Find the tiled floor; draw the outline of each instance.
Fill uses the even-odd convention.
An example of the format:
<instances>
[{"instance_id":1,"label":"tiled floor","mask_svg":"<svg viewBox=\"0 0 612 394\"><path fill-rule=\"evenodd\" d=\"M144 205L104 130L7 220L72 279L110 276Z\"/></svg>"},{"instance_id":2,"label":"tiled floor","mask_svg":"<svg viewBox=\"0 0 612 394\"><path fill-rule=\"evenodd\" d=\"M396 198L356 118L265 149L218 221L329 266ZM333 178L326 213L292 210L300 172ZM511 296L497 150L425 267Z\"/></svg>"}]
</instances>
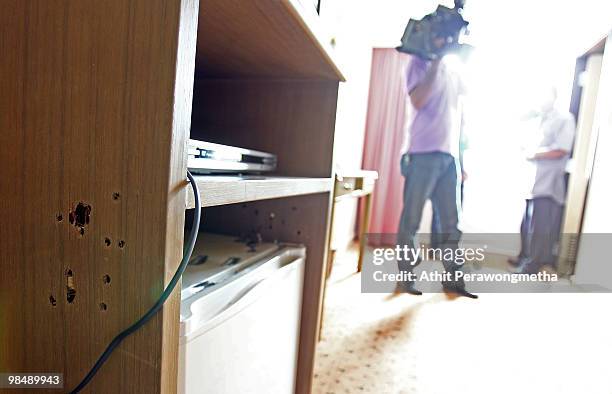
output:
<instances>
[{"instance_id":1,"label":"tiled floor","mask_svg":"<svg viewBox=\"0 0 612 394\"><path fill-rule=\"evenodd\" d=\"M323 330L315 368L314 393L439 394L512 394L520 393L549 394L612 394L612 294L483 294L478 301L463 298L451 299L442 294L427 294L419 297L410 295L364 294L360 293L360 276L354 272L356 253L352 251L338 255L327 291Z\"/></svg>"}]
</instances>

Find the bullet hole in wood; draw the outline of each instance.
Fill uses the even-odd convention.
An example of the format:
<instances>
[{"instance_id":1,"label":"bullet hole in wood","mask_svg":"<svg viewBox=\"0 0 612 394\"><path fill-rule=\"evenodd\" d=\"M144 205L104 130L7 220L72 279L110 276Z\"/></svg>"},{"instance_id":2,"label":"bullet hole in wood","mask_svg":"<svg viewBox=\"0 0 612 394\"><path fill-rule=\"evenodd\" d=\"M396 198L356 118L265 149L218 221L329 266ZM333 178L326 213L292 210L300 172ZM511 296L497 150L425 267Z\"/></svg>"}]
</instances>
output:
<instances>
[{"instance_id":1,"label":"bullet hole in wood","mask_svg":"<svg viewBox=\"0 0 612 394\"><path fill-rule=\"evenodd\" d=\"M125 247L125 242L124 240L120 240L118 243L118 247L122 249Z\"/></svg>"},{"instance_id":2,"label":"bullet hole in wood","mask_svg":"<svg viewBox=\"0 0 612 394\"><path fill-rule=\"evenodd\" d=\"M54 296L52 295L50 295L49 298L50 304L54 307L58 306L57 305L57 302Z\"/></svg>"},{"instance_id":3,"label":"bullet hole in wood","mask_svg":"<svg viewBox=\"0 0 612 394\"><path fill-rule=\"evenodd\" d=\"M67 302L69 303L73 303L76 296L76 291L74 287L74 277L73 272L71 269L67 269L66 274L65 272L66 280L66 292Z\"/></svg>"},{"instance_id":4,"label":"bullet hole in wood","mask_svg":"<svg viewBox=\"0 0 612 394\"><path fill-rule=\"evenodd\" d=\"M90 205L82 202L79 202L69 214L69 222L77 228L80 234L80 235L84 235L84 229L89 223L92 209Z\"/></svg>"},{"instance_id":5,"label":"bullet hole in wood","mask_svg":"<svg viewBox=\"0 0 612 394\"><path fill-rule=\"evenodd\" d=\"M112 199L115 200L119 200L120 198L120 193L118 192L113 192L112 195Z\"/></svg>"},{"instance_id":6,"label":"bullet hole in wood","mask_svg":"<svg viewBox=\"0 0 612 394\"><path fill-rule=\"evenodd\" d=\"M106 247L110 247L111 245L111 239L107 237L105 237L104 242L104 243Z\"/></svg>"},{"instance_id":7,"label":"bullet hole in wood","mask_svg":"<svg viewBox=\"0 0 612 394\"><path fill-rule=\"evenodd\" d=\"M111 280L111 277L107 274L106 273L103 277L103 283L106 284L110 284Z\"/></svg>"},{"instance_id":8,"label":"bullet hole in wood","mask_svg":"<svg viewBox=\"0 0 612 394\"><path fill-rule=\"evenodd\" d=\"M72 288L68 288L67 291L67 302L69 303L73 303L76 296L76 290Z\"/></svg>"},{"instance_id":9,"label":"bullet hole in wood","mask_svg":"<svg viewBox=\"0 0 612 394\"><path fill-rule=\"evenodd\" d=\"M301 231L299 229L297 232L298 237L299 236L301 235Z\"/></svg>"},{"instance_id":10,"label":"bullet hole in wood","mask_svg":"<svg viewBox=\"0 0 612 394\"><path fill-rule=\"evenodd\" d=\"M103 302L99 304L99 306L102 311L106 311L108 309L107 304L106 304Z\"/></svg>"},{"instance_id":11,"label":"bullet hole in wood","mask_svg":"<svg viewBox=\"0 0 612 394\"><path fill-rule=\"evenodd\" d=\"M63 220L63 215L61 214L57 214L56 218L57 222L62 222Z\"/></svg>"},{"instance_id":12,"label":"bullet hole in wood","mask_svg":"<svg viewBox=\"0 0 612 394\"><path fill-rule=\"evenodd\" d=\"M191 259L188 264L191 265L200 265L206 263L208 259L208 255L198 255Z\"/></svg>"}]
</instances>

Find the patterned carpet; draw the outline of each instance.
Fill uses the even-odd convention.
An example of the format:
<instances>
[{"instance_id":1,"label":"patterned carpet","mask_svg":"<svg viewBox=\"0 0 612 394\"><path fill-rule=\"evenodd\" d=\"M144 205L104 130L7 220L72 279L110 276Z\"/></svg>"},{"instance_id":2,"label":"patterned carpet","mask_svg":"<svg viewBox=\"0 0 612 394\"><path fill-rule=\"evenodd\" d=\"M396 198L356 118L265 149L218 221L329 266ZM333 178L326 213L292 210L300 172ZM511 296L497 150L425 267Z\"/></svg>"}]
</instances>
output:
<instances>
[{"instance_id":1,"label":"patterned carpet","mask_svg":"<svg viewBox=\"0 0 612 394\"><path fill-rule=\"evenodd\" d=\"M479 300L460 298L452 299L443 294L427 294L422 296L377 294L360 294L360 276L353 273L356 265L355 249L338 255L327 289L322 336L318 349L313 392L317 394L356 393L399 394L510 394L523 393L546 394L612 394L609 366L612 349L612 334L611 294L483 294Z\"/></svg>"}]
</instances>

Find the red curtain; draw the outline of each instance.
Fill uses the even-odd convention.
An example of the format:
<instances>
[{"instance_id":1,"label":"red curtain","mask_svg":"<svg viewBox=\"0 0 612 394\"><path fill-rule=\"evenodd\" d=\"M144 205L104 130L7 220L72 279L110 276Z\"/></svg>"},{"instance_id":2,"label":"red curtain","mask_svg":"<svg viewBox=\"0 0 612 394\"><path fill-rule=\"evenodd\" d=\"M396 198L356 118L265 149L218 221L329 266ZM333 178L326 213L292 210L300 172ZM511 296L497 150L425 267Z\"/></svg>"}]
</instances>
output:
<instances>
[{"instance_id":1,"label":"red curtain","mask_svg":"<svg viewBox=\"0 0 612 394\"><path fill-rule=\"evenodd\" d=\"M410 60L410 56L398 52L394 49L375 48L373 54L363 159L363 169L378 171L379 175L372 201L372 214L368 233L396 233L402 206L402 198L404 179L401 175L399 163L405 138L406 108L406 94L404 84L404 75L407 64Z\"/></svg>"}]
</instances>

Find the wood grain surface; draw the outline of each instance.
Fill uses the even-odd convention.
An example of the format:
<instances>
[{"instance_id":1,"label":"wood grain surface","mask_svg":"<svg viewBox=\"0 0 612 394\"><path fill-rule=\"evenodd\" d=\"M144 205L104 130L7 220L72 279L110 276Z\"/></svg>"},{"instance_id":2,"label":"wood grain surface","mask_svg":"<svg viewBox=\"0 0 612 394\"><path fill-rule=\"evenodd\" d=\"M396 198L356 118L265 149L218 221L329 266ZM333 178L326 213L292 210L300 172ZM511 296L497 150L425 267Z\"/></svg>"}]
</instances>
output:
<instances>
[{"instance_id":1,"label":"wood grain surface","mask_svg":"<svg viewBox=\"0 0 612 394\"><path fill-rule=\"evenodd\" d=\"M330 177L332 173L332 160L338 86L338 81L281 79L215 79L211 80L197 80L194 87L194 100L192 122L192 138L274 153L279 157L276 174L284 176Z\"/></svg>"},{"instance_id":2,"label":"wood grain surface","mask_svg":"<svg viewBox=\"0 0 612 394\"><path fill-rule=\"evenodd\" d=\"M82 378L111 339L152 305L181 256L185 197L184 142L189 129L191 80L195 61L194 42L198 2L193 0L25 1L4 1L0 15L1 83L0 182L0 372L64 372L65 388L71 388ZM176 337L168 334L178 323L178 298L175 294L162 312L143 328L125 341L100 371L85 392L98 393L157 393L174 391L176 376Z\"/></svg>"},{"instance_id":3,"label":"wood grain surface","mask_svg":"<svg viewBox=\"0 0 612 394\"><path fill-rule=\"evenodd\" d=\"M201 0L198 34L197 57L198 72L208 77L272 77L315 78L335 80L343 80L343 76L335 59L334 52L330 42L331 36L327 35L314 10L307 9L295 0Z\"/></svg>"},{"instance_id":4,"label":"wood grain surface","mask_svg":"<svg viewBox=\"0 0 612 394\"><path fill-rule=\"evenodd\" d=\"M267 199L271 199L298 195L313 194L331 191L332 178L302 178L280 177L256 177L220 176L214 175L212 176L199 176L195 177L202 195L202 206L205 207ZM194 208L193 194L187 193L186 208Z\"/></svg>"}]
</instances>

